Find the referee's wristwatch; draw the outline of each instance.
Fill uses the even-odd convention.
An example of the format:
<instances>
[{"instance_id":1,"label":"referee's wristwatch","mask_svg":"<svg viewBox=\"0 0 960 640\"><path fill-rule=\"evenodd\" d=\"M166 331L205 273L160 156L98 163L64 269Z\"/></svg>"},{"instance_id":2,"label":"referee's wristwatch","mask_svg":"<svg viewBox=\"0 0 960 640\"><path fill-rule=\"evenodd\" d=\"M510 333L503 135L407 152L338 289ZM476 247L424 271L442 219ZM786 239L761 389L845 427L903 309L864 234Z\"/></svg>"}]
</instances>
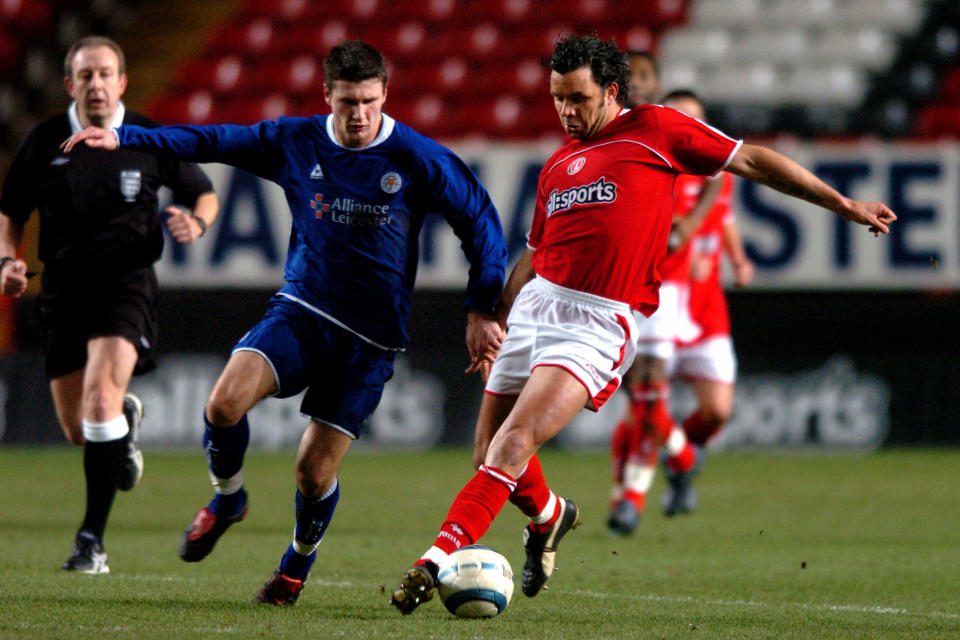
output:
<instances>
[{"instance_id":1,"label":"referee's wristwatch","mask_svg":"<svg viewBox=\"0 0 960 640\"><path fill-rule=\"evenodd\" d=\"M8 256L0 258L0 273L5 268L8 263L16 262L16 258Z\"/></svg>"},{"instance_id":2,"label":"referee's wristwatch","mask_svg":"<svg viewBox=\"0 0 960 640\"><path fill-rule=\"evenodd\" d=\"M200 233L198 237L203 237L207 231L208 225L206 221L202 217L198 216L192 211L189 214L192 219L196 222L200 229Z\"/></svg>"}]
</instances>

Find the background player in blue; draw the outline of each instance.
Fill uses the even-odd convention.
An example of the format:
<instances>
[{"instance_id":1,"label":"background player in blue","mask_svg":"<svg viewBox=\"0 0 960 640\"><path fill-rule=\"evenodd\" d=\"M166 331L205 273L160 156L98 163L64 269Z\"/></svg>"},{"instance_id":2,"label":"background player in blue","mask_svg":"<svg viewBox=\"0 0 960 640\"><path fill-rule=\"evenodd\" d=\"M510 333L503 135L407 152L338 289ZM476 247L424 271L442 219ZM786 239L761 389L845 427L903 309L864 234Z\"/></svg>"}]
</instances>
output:
<instances>
[{"instance_id":1,"label":"background player in blue","mask_svg":"<svg viewBox=\"0 0 960 640\"><path fill-rule=\"evenodd\" d=\"M249 435L246 413L265 396L289 397L307 388L301 410L310 420L297 453L296 533L273 576L258 594L257 601L279 605L293 604L299 596L339 497L337 470L347 450L378 403L384 384L392 374L394 354L408 345L406 322L418 257L418 234L427 212L441 212L460 238L471 267L466 298L469 372L478 371L493 359L504 335L493 313L503 285L506 249L498 215L485 189L463 162L450 151L380 112L386 96L387 70L382 54L368 44L350 40L335 47L324 61L325 97L333 114L306 118L282 118L248 127L232 125L162 127L151 130L127 126L111 131L88 129L71 137L63 146L68 151L81 140L93 148L133 148L172 153L183 159L229 163L282 185L293 216L283 287L274 297L264 318L237 344L205 407L205 448L216 494L185 532L179 554L187 562L202 560L227 528L245 517L248 497L243 487L242 462Z\"/></svg>"}]
</instances>

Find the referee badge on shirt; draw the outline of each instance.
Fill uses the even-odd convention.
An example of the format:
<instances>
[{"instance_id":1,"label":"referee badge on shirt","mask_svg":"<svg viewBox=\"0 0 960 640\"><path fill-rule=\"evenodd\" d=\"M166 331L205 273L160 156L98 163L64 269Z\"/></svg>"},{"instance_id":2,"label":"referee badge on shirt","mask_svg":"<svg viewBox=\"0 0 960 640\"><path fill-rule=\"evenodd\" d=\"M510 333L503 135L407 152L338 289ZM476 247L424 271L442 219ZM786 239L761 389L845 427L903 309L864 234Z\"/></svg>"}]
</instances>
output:
<instances>
[{"instance_id":1,"label":"referee badge on shirt","mask_svg":"<svg viewBox=\"0 0 960 640\"><path fill-rule=\"evenodd\" d=\"M141 189L141 170L122 170L120 173L120 190L126 202L134 202Z\"/></svg>"}]
</instances>

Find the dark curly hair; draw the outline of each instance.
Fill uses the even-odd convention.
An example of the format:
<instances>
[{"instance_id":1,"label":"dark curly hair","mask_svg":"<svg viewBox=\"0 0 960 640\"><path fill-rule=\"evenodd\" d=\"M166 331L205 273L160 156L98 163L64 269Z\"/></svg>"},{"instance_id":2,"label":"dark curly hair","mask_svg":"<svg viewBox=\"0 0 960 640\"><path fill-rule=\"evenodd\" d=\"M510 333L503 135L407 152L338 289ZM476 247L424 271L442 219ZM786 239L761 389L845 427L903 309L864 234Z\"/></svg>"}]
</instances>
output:
<instances>
[{"instance_id":1,"label":"dark curly hair","mask_svg":"<svg viewBox=\"0 0 960 640\"><path fill-rule=\"evenodd\" d=\"M356 83L378 77L386 87L388 76L386 62L381 52L373 46L358 40L347 40L334 47L324 60L324 82L329 88L336 79Z\"/></svg>"},{"instance_id":2,"label":"dark curly hair","mask_svg":"<svg viewBox=\"0 0 960 640\"><path fill-rule=\"evenodd\" d=\"M595 82L605 89L615 82L618 87L617 103L627 106L629 97L629 66L626 54L619 50L613 41L606 42L595 36L580 36L572 35L560 39L555 46L554 52L547 65L551 70L561 74L565 74L584 67L590 67Z\"/></svg>"}]
</instances>

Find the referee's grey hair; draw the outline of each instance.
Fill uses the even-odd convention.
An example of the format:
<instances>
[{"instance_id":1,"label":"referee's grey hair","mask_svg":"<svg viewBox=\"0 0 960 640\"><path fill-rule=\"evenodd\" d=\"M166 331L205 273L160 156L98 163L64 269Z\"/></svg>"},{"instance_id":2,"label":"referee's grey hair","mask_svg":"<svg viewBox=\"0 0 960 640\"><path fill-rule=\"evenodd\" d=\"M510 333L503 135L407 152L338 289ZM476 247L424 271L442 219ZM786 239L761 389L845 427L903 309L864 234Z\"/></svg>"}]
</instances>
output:
<instances>
[{"instance_id":1,"label":"referee's grey hair","mask_svg":"<svg viewBox=\"0 0 960 640\"><path fill-rule=\"evenodd\" d=\"M64 71L65 77L72 77L72 63L78 51L85 48L92 48L104 46L111 49L116 55L118 59L118 73L122 76L125 72L125 57L122 49L116 42L109 38L104 36L87 36L75 42L69 49L65 57L64 64Z\"/></svg>"}]
</instances>

